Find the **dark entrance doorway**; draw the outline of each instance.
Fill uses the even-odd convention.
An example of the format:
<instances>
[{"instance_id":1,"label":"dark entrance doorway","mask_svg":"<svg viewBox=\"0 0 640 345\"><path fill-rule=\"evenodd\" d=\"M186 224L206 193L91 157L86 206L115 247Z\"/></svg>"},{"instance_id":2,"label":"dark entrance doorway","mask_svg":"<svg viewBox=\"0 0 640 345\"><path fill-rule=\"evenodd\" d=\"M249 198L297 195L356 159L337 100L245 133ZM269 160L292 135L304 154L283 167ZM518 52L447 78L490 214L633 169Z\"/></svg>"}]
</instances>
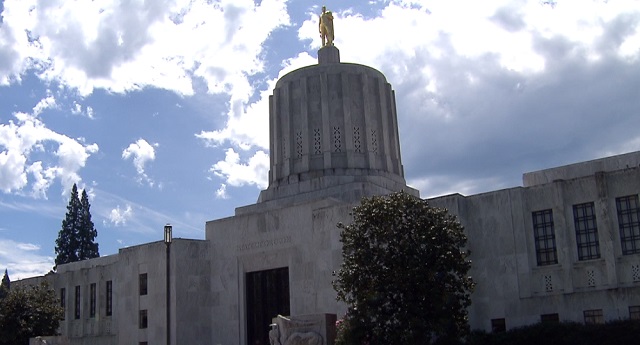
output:
<instances>
[{"instance_id":1,"label":"dark entrance doorway","mask_svg":"<svg viewBox=\"0 0 640 345\"><path fill-rule=\"evenodd\" d=\"M252 272L246 274L246 305L247 327L247 345L269 345L268 333L272 318L279 314L284 315L290 315L289 286L289 280L288 267L280 268L262 271Z\"/></svg>"}]
</instances>

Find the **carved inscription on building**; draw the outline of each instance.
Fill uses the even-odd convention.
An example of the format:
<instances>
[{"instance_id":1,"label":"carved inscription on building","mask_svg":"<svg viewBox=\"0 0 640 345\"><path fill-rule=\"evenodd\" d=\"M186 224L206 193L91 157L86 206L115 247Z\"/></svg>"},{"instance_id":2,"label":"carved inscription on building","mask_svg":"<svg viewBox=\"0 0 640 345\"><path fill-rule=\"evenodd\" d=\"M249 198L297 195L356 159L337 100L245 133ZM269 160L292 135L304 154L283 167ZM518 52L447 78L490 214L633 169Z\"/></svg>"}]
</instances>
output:
<instances>
[{"instance_id":1,"label":"carved inscription on building","mask_svg":"<svg viewBox=\"0 0 640 345\"><path fill-rule=\"evenodd\" d=\"M262 249L285 244L291 243L291 236L286 236L284 237L260 241L241 244L237 245L236 251L246 251L251 250Z\"/></svg>"}]
</instances>

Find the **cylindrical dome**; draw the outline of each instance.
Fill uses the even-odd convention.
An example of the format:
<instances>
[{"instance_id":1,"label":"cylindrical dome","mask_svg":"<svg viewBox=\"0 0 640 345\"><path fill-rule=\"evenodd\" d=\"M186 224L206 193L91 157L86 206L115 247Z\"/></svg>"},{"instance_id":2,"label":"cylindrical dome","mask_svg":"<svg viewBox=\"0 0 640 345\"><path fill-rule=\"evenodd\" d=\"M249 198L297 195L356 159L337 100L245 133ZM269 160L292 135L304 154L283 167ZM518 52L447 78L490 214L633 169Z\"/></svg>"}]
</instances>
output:
<instances>
[{"instance_id":1,"label":"cylindrical dome","mask_svg":"<svg viewBox=\"0 0 640 345\"><path fill-rule=\"evenodd\" d=\"M306 67L290 72L278 81L270 99L270 157L269 190L322 177L373 176L405 185L401 160L395 99L394 92L382 73L365 65L340 63L324 63ZM317 189L326 184L320 183Z\"/></svg>"}]
</instances>

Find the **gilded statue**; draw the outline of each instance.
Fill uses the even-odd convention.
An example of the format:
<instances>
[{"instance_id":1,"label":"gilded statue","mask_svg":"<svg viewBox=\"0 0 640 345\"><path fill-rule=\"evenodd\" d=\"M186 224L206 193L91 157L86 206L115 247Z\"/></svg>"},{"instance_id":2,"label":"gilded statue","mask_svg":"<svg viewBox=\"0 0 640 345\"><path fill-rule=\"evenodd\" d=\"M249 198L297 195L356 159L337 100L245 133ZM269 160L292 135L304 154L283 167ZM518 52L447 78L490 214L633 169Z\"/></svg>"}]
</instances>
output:
<instances>
[{"instance_id":1,"label":"gilded statue","mask_svg":"<svg viewBox=\"0 0 640 345\"><path fill-rule=\"evenodd\" d=\"M322 47L327 46L332 46L333 44L334 37L333 16L331 11L327 11L326 6L322 6L322 13L319 19L319 30L320 36L322 40Z\"/></svg>"}]
</instances>

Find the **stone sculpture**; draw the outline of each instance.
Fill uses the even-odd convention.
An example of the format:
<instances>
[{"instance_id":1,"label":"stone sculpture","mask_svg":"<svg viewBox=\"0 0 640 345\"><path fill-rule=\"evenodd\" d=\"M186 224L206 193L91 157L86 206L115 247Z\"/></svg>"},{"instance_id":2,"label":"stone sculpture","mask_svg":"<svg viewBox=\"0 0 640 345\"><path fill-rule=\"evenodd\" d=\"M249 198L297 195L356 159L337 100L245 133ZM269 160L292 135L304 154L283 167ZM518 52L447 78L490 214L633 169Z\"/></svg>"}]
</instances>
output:
<instances>
[{"instance_id":1,"label":"stone sculpture","mask_svg":"<svg viewBox=\"0 0 640 345\"><path fill-rule=\"evenodd\" d=\"M333 46L334 34L333 19L332 12L326 10L326 6L322 6L322 13L319 19L319 31L322 42L322 47L327 46Z\"/></svg>"},{"instance_id":2,"label":"stone sculpture","mask_svg":"<svg viewBox=\"0 0 640 345\"><path fill-rule=\"evenodd\" d=\"M280 336L277 324L273 323L274 324L270 324L269 339L270 345L282 345L280 342Z\"/></svg>"},{"instance_id":3,"label":"stone sculpture","mask_svg":"<svg viewBox=\"0 0 640 345\"><path fill-rule=\"evenodd\" d=\"M313 332L294 332L286 340L284 345L323 345L322 338L317 333Z\"/></svg>"},{"instance_id":4,"label":"stone sculpture","mask_svg":"<svg viewBox=\"0 0 640 345\"><path fill-rule=\"evenodd\" d=\"M269 337L270 345L325 345L322 336L316 332L309 330L318 326L317 322L305 320L295 320L279 315L274 319L274 323L270 325Z\"/></svg>"}]
</instances>

